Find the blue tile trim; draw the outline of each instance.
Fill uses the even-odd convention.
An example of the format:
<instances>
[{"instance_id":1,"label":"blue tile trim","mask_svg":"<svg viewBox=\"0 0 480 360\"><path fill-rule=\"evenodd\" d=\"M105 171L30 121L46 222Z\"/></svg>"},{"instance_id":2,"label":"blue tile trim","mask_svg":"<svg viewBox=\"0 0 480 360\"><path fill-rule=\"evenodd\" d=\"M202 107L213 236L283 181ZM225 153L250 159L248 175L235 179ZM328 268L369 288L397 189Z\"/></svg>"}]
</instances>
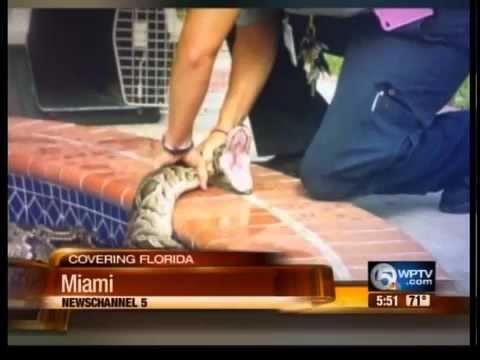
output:
<instances>
[{"instance_id":1,"label":"blue tile trim","mask_svg":"<svg viewBox=\"0 0 480 360\"><path fill-rule=\"evenodd\" d=\"M97 240L97 246L108 247L121 247L124 243L127 230L128 210L119 205L111 203L93 195L40 179L24 175L8 173L8 212L10 221L23 225L34 225L41 224L53 227L60 226L82 226L88 230L95 232Z\"/></svg>"}]
</instances>

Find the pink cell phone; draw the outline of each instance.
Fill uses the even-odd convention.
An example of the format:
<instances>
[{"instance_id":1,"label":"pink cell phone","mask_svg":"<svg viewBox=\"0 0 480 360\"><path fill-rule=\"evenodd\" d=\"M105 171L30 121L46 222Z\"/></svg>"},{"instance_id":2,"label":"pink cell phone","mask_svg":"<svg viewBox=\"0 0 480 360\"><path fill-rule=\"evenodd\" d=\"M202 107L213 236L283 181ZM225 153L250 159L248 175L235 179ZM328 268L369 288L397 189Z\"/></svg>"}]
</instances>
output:
<instances>
[{"instance_id":1,"label":"pink cell phone","mask_svg":"<svg viewBox=\"0 0 480 360\"><path fill-rule=\"evenodd\" d=\"M376 14L380 21L382 28L386 31L391 31L403 26L409 24L413 22L427 17L433 15L434 11L430 8L382 8L380 9L374 9L374 13Z\"/></svg>"}]
</instances>

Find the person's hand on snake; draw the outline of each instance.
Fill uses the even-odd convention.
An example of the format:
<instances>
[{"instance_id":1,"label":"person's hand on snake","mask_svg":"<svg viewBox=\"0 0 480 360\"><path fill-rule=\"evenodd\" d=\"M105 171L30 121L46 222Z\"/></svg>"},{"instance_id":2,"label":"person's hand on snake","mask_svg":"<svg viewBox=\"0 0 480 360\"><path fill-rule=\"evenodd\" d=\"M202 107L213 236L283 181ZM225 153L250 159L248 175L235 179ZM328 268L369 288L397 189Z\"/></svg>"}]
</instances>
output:
<instances>
[{"instance_id":1,"label":"person's hand on snake","mask_svg":"<svg viewBox=\"0 0 480 360\"><path fill-rule=\"evenodd\" d=\"M207 189L208 174L207 173L207 164L203 157L198 147L194 147L190 151L183 155L174 155L163 149L155 156L154 160L154 167L157 169L168 165L172 165L179 162L183 162L187 166L194 168L199 176L200 183L200 187L203 191Z\"/></svg>"},{"instance_id":2,"label":"person's hand on snake","mask_svg":"<svg viewBox=\"0 0 480 360\"><path fill-rule=\"evenodd\" d=\"M228 132L218 129L214 129L202 143L197 146L196 150L201 154L204 161L207 169L211 171L213 164L213 156L214 150L220 146L225 144L228 136Z\"/></svg>"}]
</instances>

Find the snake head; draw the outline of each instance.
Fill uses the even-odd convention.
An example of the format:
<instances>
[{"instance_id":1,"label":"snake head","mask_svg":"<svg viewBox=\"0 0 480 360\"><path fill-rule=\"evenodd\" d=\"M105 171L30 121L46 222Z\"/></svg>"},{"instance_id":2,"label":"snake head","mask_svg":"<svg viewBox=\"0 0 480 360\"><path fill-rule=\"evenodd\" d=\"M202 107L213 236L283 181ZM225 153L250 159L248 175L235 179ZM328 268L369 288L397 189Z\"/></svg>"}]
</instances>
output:
<instances>
[{"instance_id":1,"label":"snake head","mask_svg":"<svg viewBox=\"0 0 480 360\"><path fill-rule=\"evenodd\" d=\"M253 181L250 168L250 150L252 138L247 128L240 126L231 130L228 135L225 144L216 149L213 154L214 166L218 175L218 179L234 191L243 194L247 194L253 192Z\"/></svg>"}]
</instances>

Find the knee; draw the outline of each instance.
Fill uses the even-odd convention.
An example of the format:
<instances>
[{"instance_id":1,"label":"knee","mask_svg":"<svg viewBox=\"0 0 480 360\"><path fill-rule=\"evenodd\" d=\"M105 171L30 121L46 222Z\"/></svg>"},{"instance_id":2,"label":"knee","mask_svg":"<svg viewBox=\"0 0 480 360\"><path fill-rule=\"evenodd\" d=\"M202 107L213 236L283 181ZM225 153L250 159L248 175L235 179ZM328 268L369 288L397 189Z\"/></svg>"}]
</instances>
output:
<instances>
[{"instance_id":1,"label":"knee","mask_svg":"<svg viewBox=\"0 0 480 360\"><path fill-rule=\"evenodd\" d=\"M305 191L307 195L316 200L331 201L339 201L344 200L352 195L353 184L342 179L331 170L328 168L328 164L323 164L319 162L314 163L305 159L302 163L300 169L300 178Z\"/></svg>"}]
</instances>

